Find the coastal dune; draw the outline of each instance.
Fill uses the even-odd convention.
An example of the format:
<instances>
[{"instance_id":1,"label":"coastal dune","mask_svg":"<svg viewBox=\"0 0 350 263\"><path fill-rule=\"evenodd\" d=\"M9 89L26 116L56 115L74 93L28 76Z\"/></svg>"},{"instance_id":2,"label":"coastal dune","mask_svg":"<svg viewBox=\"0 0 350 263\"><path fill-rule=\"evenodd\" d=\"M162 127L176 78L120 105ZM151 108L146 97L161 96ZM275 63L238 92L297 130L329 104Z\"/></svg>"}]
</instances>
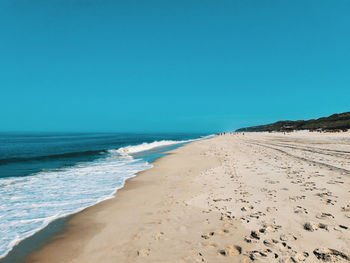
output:
<instances>
[{"instance_id":1,"label":"coastal dune","mask_svg":"<svg viewBox=\"0 0 350 263\"><path fill-rule=\"evenodd\" d=\"M45 246L27 257L26 262L158 262L350 262L350 133L327 134L303 132L289 133L263 133L229 134L191 143L175 150L155 162L154 167L128 180L124 188L118 190L114 199L107 200L84 210L71 218L63 234L53 237Z\"/></svg>"}]
</instances>

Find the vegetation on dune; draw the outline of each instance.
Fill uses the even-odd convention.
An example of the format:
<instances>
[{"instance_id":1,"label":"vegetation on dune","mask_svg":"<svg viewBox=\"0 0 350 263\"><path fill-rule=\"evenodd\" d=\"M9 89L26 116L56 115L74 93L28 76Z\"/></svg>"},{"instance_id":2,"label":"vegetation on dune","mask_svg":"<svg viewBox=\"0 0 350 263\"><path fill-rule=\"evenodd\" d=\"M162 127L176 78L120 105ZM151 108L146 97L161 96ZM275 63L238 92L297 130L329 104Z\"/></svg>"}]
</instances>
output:
<instances>
[{"instance_id":1,"label":"vegetation on dune","mask_svg":"<svg viewBox=\"0 0 350 263\"><path fill-rule=\"evenodd\" d=\"M240 132L250 132L273 131L280 131L303 130L317 130L330 131L345 130L350 129L350 112L344 112L346 113L334 114L328 117L324 117L317 119L306 120L288 121L290 120L283 121L279 121L271 124L242 128L235 131Z\"/></svg>"}]
</instances>

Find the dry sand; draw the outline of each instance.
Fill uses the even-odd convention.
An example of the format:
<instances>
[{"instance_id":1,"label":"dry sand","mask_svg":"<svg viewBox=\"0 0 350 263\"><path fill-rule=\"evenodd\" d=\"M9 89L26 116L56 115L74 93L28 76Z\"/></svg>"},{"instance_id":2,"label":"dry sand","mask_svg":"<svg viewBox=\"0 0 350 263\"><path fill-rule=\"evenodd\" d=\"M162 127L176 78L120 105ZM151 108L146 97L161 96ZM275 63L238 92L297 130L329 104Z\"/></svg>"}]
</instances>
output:
<instances>
[{"instance_id":1,"label":"dry sand","mask_svg":"<svg viewBox=\"0 0 350 263\"><path fill-rule=\"evenodd\" d=\"M72 262L76 263L103 262L312 262L350 262L350 133L330 134L299 132L285 135L281 134L255 133L240 135L226 135L203 141L194 142L176 150L171 154L155 162L154 167L127 181L126 186L117 192L116 198L103 202L73 216L65 233L54 238L39 251L30 255L27 262Z\"/></svg>"}]
</instances>

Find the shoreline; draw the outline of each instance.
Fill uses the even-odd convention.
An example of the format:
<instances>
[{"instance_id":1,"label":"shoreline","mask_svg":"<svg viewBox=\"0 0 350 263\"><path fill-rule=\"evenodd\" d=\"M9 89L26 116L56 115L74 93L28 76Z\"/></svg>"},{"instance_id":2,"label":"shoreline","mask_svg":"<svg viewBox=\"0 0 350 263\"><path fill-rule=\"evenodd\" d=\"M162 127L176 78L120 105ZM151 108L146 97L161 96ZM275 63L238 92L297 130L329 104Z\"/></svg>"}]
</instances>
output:
<instances>
[{"instance_id":1,"label":"shoreline","mask_svg":"<svg viewBox=\"0 0 350 263\"><path fill-rule=\"evenodd\" d=\"M18 242L8 254L4 257L0 259L0 263L25 262L25 258L32 253L34 253L42 248L45 244L50 242L56 236L63 233L67 229L67 224L71 218L75 215L80 213L89 208L99 204L108 200L116 198L117 192L124 188L127 181L135 177L140 173L148 170L153 168L152 164L163 157L169 155L175 149L183 146L191 142L185 142L176 144L163 148L159 150L151 150L147 156L147 161L152 167L146 169L142 171L138 172L133 176L126 179L124 183L120 188L116 188L114 192L111 197L102 200L90 206L84 208L79 211L75 212L71 214L56 218L43 228L39 230L32 235Z\"/></svg>"},{"instance_id":2,"label":"shoreline","mask_svg":"<svg viewBox=\"0 0 350 263\"><path fill-rule=\"evenodd\" d=\"M25 262L70 262L74 263L117 262L235 262L321 262L328 261L350 262L350 202L350 177L350 133L321 135L306 132L289 134L250 133L233 135L229 134L187 144L156 160L152 168L141 172L126 181L125 186L116 193L115 197L85 209L70 218L64 232L55 236L41 248L28 256Z\"/></svg>"},{"instance_id":3,"label":"shoreline","mask_svg":"<svg viewBox=\"0 0 350 263\"><path fill-rule=\"evenodd\" d=\"M129 196L130 192L137 190L143 192L145 187L139 183L144 182L145 174L150 173L157 169L159 163L177 154L178 151L192 144L204 141L205 140L201 140L188 143L177 147L169 151L166 151L166 155L159 158L152 163L153 167L147 170L141 171L134 176L126 180L124 187L120 188L115 194L115 198L109 199L89 207L77 213L70 216L63 233L51 237L44 246L28 255L23 262L47 262L48 259L51 262L71 262L77 255L81 253L88 242L85 241L90 240L101 231L104 225L94 222L94 218L97 214L102 213L106 208L120 203L127 202L124 196ZM67 254L63 255L60 253L67 250L68 247L70 250ZM82 261L89 262L94 262L90 259L86 258ZM122 214L120 220L125 222ZM126 204L123 209L128 209ZM155 187L149 184L147 184L152 188ZM73 244L74 249L70 249ZM94 228L90 228L92 224ZM152 178L151 180L155 179L159 178ZM103 262L109 262L108 260Z\"/></svg>"},{"instance_id":4,"label":"shoreline","mask_svg":"<svg viewBox=\"0 0 350 263\"><path fill-rule=\"evenodd\" d=\"M35 251L37 251L54 236L62 233L65 229L67 221L71 218L73 214L58 218L49 223L48 225L34 234L22 240L4 257L0 259L0 263L12 263L14 262L19 263L24 262L24 260L27 256Z\"/></svg>"}]
</instances>

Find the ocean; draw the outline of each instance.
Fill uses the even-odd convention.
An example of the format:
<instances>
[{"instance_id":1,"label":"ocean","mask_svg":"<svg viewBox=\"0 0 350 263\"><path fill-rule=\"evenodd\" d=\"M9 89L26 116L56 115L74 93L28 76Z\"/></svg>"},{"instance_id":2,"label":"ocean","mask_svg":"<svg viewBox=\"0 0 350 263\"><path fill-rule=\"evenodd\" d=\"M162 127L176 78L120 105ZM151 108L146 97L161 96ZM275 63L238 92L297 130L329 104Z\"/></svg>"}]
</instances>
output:
<instances>
[{"instance_id":1,"label":"ocean","mask_svg":"<svg viewBox=\"0 0 350 263\"><path fill-rule=\"evenodd\" d=\"M85 208L107 199L112 198L117 189L123 187L125 180L134 176L138 172L152 167L152 162L163 155L165 151L188 142L199 139L205 135L201 134L149 134L103 133L0 133L0 259L6 256L16 244L44 228L54 220L78 212Z\"/></svg>"}]
</instances>

